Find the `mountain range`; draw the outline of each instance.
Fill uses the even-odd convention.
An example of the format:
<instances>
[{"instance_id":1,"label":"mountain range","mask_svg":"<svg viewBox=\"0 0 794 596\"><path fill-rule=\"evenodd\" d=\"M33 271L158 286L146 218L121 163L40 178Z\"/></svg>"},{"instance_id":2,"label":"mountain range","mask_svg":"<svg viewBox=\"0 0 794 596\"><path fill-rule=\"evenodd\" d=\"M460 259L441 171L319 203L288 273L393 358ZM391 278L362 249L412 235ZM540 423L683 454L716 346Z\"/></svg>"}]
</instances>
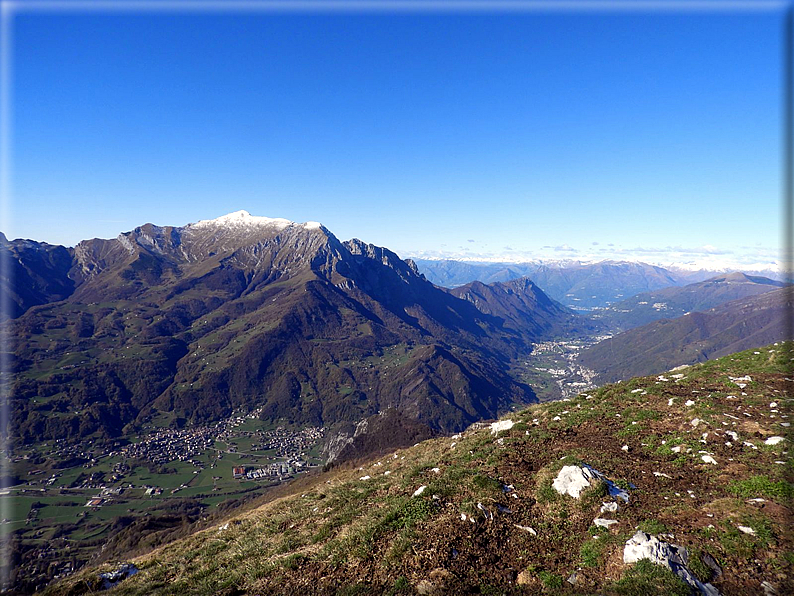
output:
<instances>
[{"instance_id":1,"label":"mountain range","mask_svg":"<svg viewBox=\"0 0 794 596\"><path fill-rule=\"evenodd\" d=\"M612 382L638 375L651 374L679 366L693 364L739 351L790 338L794 329L794 294L791 285L728 302L701 312L694 312L672 319L663 319L623 332L583 350L577 359L580 364L597 372L595 378L598 383ZM768 283L758 283L762 287L769 287Z\"/></svg>"},{"instance_id":2,"label":"mountain range","mask_svg":"<svg viewBox=\"0 0 794 596\"><path fill-rule=\"evenodd\" d=\"M20 314L13 322L15 342L14 430L23 441L87 436L116 437L153 420L177 425L215 420L236 410L261 407L263 417L303 424L332 426L336 434L329 458L366 441L360 429L373 433L388 420L399 420L404 440L459 430L477 420L494 417L514 404L534 401L533 389L505 373L507 361L531 350L531 342L591 327L591 323L551 300L529 281L491 291L519 305L509 317L498 307L485 308L428 282L411 261L404 261L391 251L354 239L343 243L319 223L301 224L239 212L181 227L143 225L112 240L85 240L72 249L22 241L5 242L20 276L4 281Z\"/></svg>"},{"instance_id":3,"label":"mountain range","mask_svg":"<svg viewBox=\"0 0 794 596\"><path fill-rule=\"evenodd\" d=\"M550 297L575 310L596 312L640 293L653 292L664 288L688 285L726 274L719 271L699 270L693 271L680 268L667 268L640 262L618 261L603 261L594 263L575 261L537 261L522 263L488 263L441 260L415 259L417 266L427 279L440 286L453 288L475 281L486 283L503 282L527 276Z\"/></svg>"},{"instance_id":4,"label":"mountain range","mask_svg":"<svg viewBox=\"0 0 794 596\"><path fill-rule=\"evenodd\" d=\"M612 330L626 330L644 325L660 319L672 319L694 312L701 312L731 301L766 293L784 287L785 283L758 276L752 276L739 272L723 274L704 281L682 286L675 286L638 294L595 313L595 317Z\"/></svg>"}]
</instances>

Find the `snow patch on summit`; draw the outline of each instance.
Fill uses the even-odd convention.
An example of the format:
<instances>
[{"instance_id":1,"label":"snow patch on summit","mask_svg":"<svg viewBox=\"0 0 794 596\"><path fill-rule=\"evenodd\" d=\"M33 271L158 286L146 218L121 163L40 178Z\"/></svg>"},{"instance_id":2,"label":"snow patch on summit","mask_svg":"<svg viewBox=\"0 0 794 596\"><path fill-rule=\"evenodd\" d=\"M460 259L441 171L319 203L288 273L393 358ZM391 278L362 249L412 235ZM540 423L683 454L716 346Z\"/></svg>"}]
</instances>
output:
<instances>
[{"instance_id":1,"label":"snow patch on summit","mask_svg":"<svg viewBox=\"0 0 794 596\"><path fill-rule=\"evenodd\" d=\"M274 228L278 230L282 230L290 226L299 225L307 229L320 229L322 224L314 221L310 221L303 224L298 224L290 220L282 218L272 218L261 216L254 216L244 210L240 210L217 218L209 220L201 220L188 226L192 228L218 227L222 227L238 229L248 229L260 227Z\"/></svg>"}]
</instances>

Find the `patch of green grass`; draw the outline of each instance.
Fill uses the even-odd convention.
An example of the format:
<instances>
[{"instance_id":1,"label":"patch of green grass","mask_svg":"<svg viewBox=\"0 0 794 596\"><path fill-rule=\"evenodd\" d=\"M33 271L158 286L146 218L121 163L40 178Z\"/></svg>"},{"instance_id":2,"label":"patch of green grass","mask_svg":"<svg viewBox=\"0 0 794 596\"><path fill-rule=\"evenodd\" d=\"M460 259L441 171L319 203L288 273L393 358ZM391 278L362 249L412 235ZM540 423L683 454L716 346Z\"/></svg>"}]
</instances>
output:
<instances>
[{"instance_id":1,"label":"patch of green grass","mask_svg":"<svg viewBox=\"0 0 794 596\"><path fill-rule=\"evenodd\" d=\"M585 541L580 548L580 555L583 565L587 567L595 567L599 564L599 559L603 551L605 546L604 542L597 539Z\"/></svg>"},{"instance_id":2,"label":"patch of green grass","mask_svg":"<svg viewBox=\"0 0 794 596\"><path fill-rule=\"evenodd\" d=\"M665 567L655 564L648 560L641 560L625 571L621 579L612 586L612 592L625 596L646 596L650 594L655 594L669 596L691 596L692 588Z\"/></svg>"},{"instance_id":3,"label":"patch of green grass","mask_svg":"<svg viewBox=\"0 0 794 596\"><path fill-rule=\"evenodd\" d=\"M699 548L689 548L689 556L688 567L698 580L705 583L710 581L713 574L712 569L703 562L704 552Z\"/></svg>"},{"instance_id":4,"label":"patch of green grass","mask_svg":"<svg viewBox=\"0 0 794 596\"><path fill-rule=\"evenodd\" d=\"M475 487L484 491L491 492L501 492L502 488L502 483L486 476L480 475L475 475L472 482Z\"/></svg>"},{"instance_id":5,"label":"patch of green grass","mask_svg":"<svg viewBox=\"0 0 794 596\"><path fill-rule=\"evenodd\" d=\"M638 525L639 529L649 534L656 535L668 532L667 526L663 523L657 520L653 519L649 519L642 522Z\"/></svg>"},{"instance_id":6,"label":"patch of green grass","mask_svg":"<svg viewBox=\"0 0 794 596\"><path fill-rule=\"evenodd\" d=\"M396 596L399 594L413 594L409 580L404 576L400 576L395 580L394 584L386 594L386 596Z\"/></svg>"},{"instance_id":7,"label":"patch of green grass","mask_svg":"<svg viewBox=\"0 0 794 596\"><path fill-rule=\"evenodd\" d=\"M579 505L582 510L586 511L601 503L603 499L607 497L608 493L608 486L606 482L602 481L598 481L593 485L583 491L580 495Z\"/></svg>"},{"instance_id":8,"label":"patch of green grass","mask_svg":"<svg viewBox=\"0 0 794 596\"><path fill-rule=\"evenodd\" d=\"M765 497L786 500L794 499L794 486L785 480L775 482L764 476L754 476L745 480L733 481L728 485L727 491L739 497L748 498Z\"/></svg>"},{"instance_id":9,"label":"patch of green grass","mask_svg":"<svg viewBox=\"0 0 794 596\"><path fill-rule=\"evenodd\" d=\"M548 571L538 571L538 577L546 588L553 589L558 589L562 587L563 583L563 578L558 575Z\"/></svg>"}]
</instances>

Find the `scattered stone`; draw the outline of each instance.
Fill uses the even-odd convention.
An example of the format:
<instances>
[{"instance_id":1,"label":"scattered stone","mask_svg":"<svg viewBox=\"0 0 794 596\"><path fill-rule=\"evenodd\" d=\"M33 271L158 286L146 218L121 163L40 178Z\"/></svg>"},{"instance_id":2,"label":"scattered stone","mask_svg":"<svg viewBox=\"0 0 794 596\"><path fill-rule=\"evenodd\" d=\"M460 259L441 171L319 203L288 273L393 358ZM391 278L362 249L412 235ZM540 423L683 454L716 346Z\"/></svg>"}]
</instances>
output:
<instances>
[{"instance_id":1,"label":"scattered stone","mask_svg":"<svg viewBox=\"0 0 794 596\"><path fill-rule=\"evenodd\" d=\"M685 402L685 406L690 407L694 405L695 405L696 402L692 400L688 400Z\"/></svg>"},{"instance_id":2,"label":"scattered stone","mask_svg":"<svg viewBox=\"0 0 794 596\"><path fill-rule=\"evenodd\" d=\"M738 524L737 529L746 534L755 536L756 534L755 530L753 528L745 526L739 525Z\"/></svg>"},{"instance_id":3,"label":"scattered stone","mask_svg":"<svg viewBox=\"0 0 794 596\"><path fill-rule=\"evenodd\" d=\"M413 497L417 497L421 495L425 490L427 487L426 485L422 485L413 493Z\"/></svg>"},{"instance_id":4,"label":"scattered stone","mask_svg":"<svg viewBox=\"0 0 794 596\"><path fill-rule=\"evenodd\" d=\"M629 446L627 445L623 445L620 449L624 451L627 452L629 451Z\"/></svg>"},{"instance_id":5,"label":"scattered stone","mask_svg":"<svg viewBox=\"0 0 794 596\"><path fill-rule=\"evenodd\" d=\"M537 532L532 528L528 526L524 526L516 524L514 524L515 527L522 530L527 532L534 536L537 536Z\"/></svg>"},{"instance_id":6,"label":"scattered stone","mask_svg":"<svg viewBox=\"0 0 794 596\"><path fill-rule=\"evenodd\" d=\"M717 462L712 456L708 455L703 455L701 458L704 463L708 463L710 464L717 465Z\"/></svg>"},{"instance_id":7,"label":"scattered stone","mask_svg":"<svg viewBox=\"0 0 794 596\"><path fill-rule=\"evenodd\" d=\"M567 579L566 581L572 585L576 585L578 573L577 572L573 572Z\"/></svg>"},{"instance_id":8,"label":"scattered stone","mask_svg":"<svg viewBox=\"0 0 794 596\"><path fill-rule=\"evenodd\" d=\"M490 431L492 435L494 435L501 431L507 430L511 429L514 425L514 421L507 419L509 420L504 420L495 422L490 425Z\"/></svg>"},{"instance_id":9,"label":"scattered stone","mask_svg":"<svg viewBox=\"0 0 794 596\"><path fill-rule=\"evenodd\" d=\"M105 590L109 589L115 586L120 582L138 573L138 569L134 564L128 563L123 563L116 571L99 574L99 577L102 581L102 589Z\"/></svg>"},{"instance_id":10,"label":"scattered stone","mask_svg":"<svg viewBox=\"0 0 794 596\"><path fill-rule=\"evenodd\" d=\"M624 502L628 502L628 493L624 490L617 487L602 474L588 465L578 466L570 465L572 466L563 466L552 484L553 488L560 494L566 494L578 499L582 490L590 486L592 481L603 481L607 484L608 490L611 496L621 498Z\"/></svg>"},{"instance_id":11,"label":"scattered stone","mask_svg":"<svg viewBox=\"0 0 794 596\"><path fill-rule=\"evenodd\" d=\"M608 512L615 512L618 510L618 506L617 502L604 502L601 507L600 510L601 513Z\"/></svg>"},{"instance_id":12,"label":"scattered stone","mask_svg":"<svg viewBox=\"0 0 794 596\"><path fill-rule=\"evenodd\" d=\"M657 477L664 477L670 479L671 479L671 476L667 475L669 474L658 472L653 472L653 475Z\"/></svg>"},{"instance_id":13,"label":"scattered stone","mask_svg":"<svg viewBox=\"0 0 794 596\"><path fill-rule=\"evenodd\" d=\"M601 518L596 518L592 521L596 526L601 527L608 529L611 525L619 523L618 521Z\"/></svg>"},{"instance_id":14,"label":"scattered stone","mask_svg":"<svg viewBox=\"0 0 794 596\"><path fill-rule=\"evenodd\" d=\"M701 421L697 417L690 422L690 423L693 427L697 427Z\"/></svg>"},{"instance_id":15,"label":"scattered stone","mask_svg":"<svg viewBox=\"0 0 794 596\"><path fill-rule=\"evenodd\" d=\"M776 596L780 593L777 590L774 585L767 581L762 581L761 586L764 591L764 596Z\"/></svg>"},{"instance_id":16,"label":"scattered stone","mask_svg":"<svg viewBox=\"0 0 794 596\"><path fill-rule=\"evenodd\" d=\"M719 592L713 585L700 582L687 567L688 561L688 551L683 547L661 541L656 537L638 530L633 537L627 541L624 548L623 559L624 563L631 564L643 559L648 559L656 564L666 567L705 596L718 596Z\"/></svg>"},{"instance_id":17,"label":"scattered stone","mask_svg":"<svg viewBox=\"0 0 794 596\"><path fill-rule=\"evenodd\" d=\"M776 445L786 440L784 439L786 438L779 436L773 436L765 440L765 445L771 446Z\"/></svg>"},{"instance_id":18,"label":"scattered stone","mask_svg":"<svg viewBox=\"0 0 794 596\"><path fill-rule=\"evenodd\" d=\"M359 480L364 481L368 480L372 477L368 475L366 475L359 478L361 479Z\"/></svg>"}]
</instances>

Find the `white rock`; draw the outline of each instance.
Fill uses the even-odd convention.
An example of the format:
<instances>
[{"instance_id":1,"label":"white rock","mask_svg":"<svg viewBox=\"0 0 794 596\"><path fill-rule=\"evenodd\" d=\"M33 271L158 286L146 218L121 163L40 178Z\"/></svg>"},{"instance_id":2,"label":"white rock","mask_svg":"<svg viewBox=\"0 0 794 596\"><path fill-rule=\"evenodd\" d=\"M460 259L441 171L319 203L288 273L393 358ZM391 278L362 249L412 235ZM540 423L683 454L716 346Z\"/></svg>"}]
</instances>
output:
<instances>
[{"instance_id":1,"label":"white rock","mask_svg":"<svg viewBox=\"0 0 794 596\"><path fill-rule=\"evenodd\" d=\"M431 473L432 472L437 474L440 473L440 468L436 467L435 467L431 469Z\"/></svg>"},{"instance_id":2,"label":"white rock","mask_svg":"<svg viewBox=\"0 0 794 596\"><path fill-rule=\"evenodd\" d=\"M596 526L606 528L608 529L611 525L619 523L618 521L601 518L596 518L592 521Z\"/></svg>"},{"instance_id":3,"label":"white rock","mask_svg":"<svg viewBox=\"0 0 794 596\"><path fill-rule=\"evenodd\" d=\"M623 555L624 563L631 564L643 559L648 559L658 565L666 567L705 596L719 596L719 592L713 585L700 582L687 568L688 560L688 554L685 548L664 542L655 537L638 530L633 537L626 542Z\"/></svg>"},{"instance_id":4,"label":"white rock","mask_svg":"<svg viewBox=\"0 0 794 596\"><path fill-rule=\"evenodd\" d=\"M360 476L360 480L365 481L370 479L372 477L368 475L366 475L361 477Z\"/></svg>"},{"instance_id":5,"label":"white rock","mask_svg":"<svg viewBox=\"0 0 794 596\"><path fill-rule=\"evenodd\" d=\"M701 421L697 417L690 422L690 423L693 427L697 427Z\"/></svg>"},{"instance_id":6,"label":"white rock","mask_svg":"<svg viewBox=\"0 0 794 596\"><path fill-rule=\"evenodd\" d=\"M530 533L531 535L536 536L537 532L532 528L528 526L524 526L516 524L514 524L515 527L522 530Z\"/></svg>"},{"instance_id":7,"label":"white rock","mask_svg":"<svg viewBox=\"0 0 794 596\"><path fill-rule=\"evenodd\" d=\"M758 449L757 446L750 442L746 441L742 444L756 450Z\"/></svg>"},{"instance_id":8,"label":"white rock","mask_svg":"<svg viewBox=\"0 0 794 596\"><path fill-rule=\"evenodd\" d=\"M618 506L617 502L603 502L600 511L601 513L610 512L615 512L618 510Z\"/></svg>"},{"instance_id":9,"label":"white rock","mask_svg":"<svg viewBox=\"0 0 794 596\"><path fill-rule=\"evenodd\" d=\"M739 438L737 433L733 431L725 431L725 434L732 438L734 441L738 441Z\"/></svg>"},{"instance_id":10,"label":"white rock","mask_svg":"<svg viewBox=\"0 0 794 596\"><path fill-rule=\"evenodd\" d=\"M589 487L592 480L597 480L598 476L589 467L571 466L564 466L559 472L552 484L553 488L560 494L566 494L578 499L580 496L581 491Z\"/></svg>"},{"instance_id":11,"label":"white rock","mask_svg":"<svg viewBox=\"0 0 794 596\"><path fill-rule=\"evenodd\" d=\"M623 445L620 449L624 451L627 452L629 451L629 446L627 445Z\"/></svg>"},{"instance_id":12,"label":"white rock","mask_svg":"<svg viewBox=\"0 0 794 596\"><path fill-rule=\"evenodd\" d=\"M490 425L490 430L492 435L502 431L511 429L514 425L514 421L507 419L509 420L504 420L495 422Z\"/></svg>"},{"instance_id":13,"label":"white rock","mask_svg":"<svg viewBox=\"0 0 794 596\"><path fill-rule=\"evenodd\" d=\"M425 485L423 485L419 487L413 494L414 497L420 496L425 490L428 487Z\"/></svg>"},{"instance_id":14,"label":"white rock","mask_svg":"<svg viewBox=\"0 0 794 596\"><path fill-rule=\"evenodd\" d=\"M701 458L704 463L708 463L710 464L717 465L717 462L712 456L708 455L703 455Z\"/></svg>"},{"instance_id":15,"label":"white rock","mask_svg":"<svg viewBox=\"0 0 794 596\"><path fill-rule=\"evenodd\" d=\"M778 404L776 403L778 402L771 402L769 405L770 408L776 408Z\"/></svg>"},{"instance_id":16,"label":"white rock","mask_svg":"<svg viewBox=\"0 0 794 596\"><path fill-rule=\"evenodd\" d=\"M685 406L690 407L694 405L695 405L696 402L692 400L688 400L685 402Z\"/></svg>"},{"instance_id":17,"label":"white rock","mask_svg":"<svg viewBox=\"0 0 794 596\"><path fill-rule=\"evenodd\" d=\"M755 536L756 534L755 530L753 528L740 525L736 527L743 533Z\"/></svg>"},{"instance_id":18,"label":"white rock","mask_svg":"<svg viewBox=\"0 0 794 596\"><path fill-rule=\"evenodd\" d=\"M764 443L769 446L776 445L786 440L784 439L786 438L779 436L774 436L767 439L766 439Z\"/></svg>"},{"instance_id":19,"label":"white rock","mask_svg":"<svg viewBox=\"0 0 794 596\"><path fill-rule=\"evenodd\" d=\"M654 471L653 474L657 477L664 477L670 479L672 477L665 473L657 472Z\"/></svg>"},{"instance_id":20,"label":"white rock","mask_svg":"<svg viewBox=\"0 0 794 596\"><path fill-rule=\"evenodd\" d=\"M558 415L551 419L554 421L557 421L561 420L561 417Z\"/></svg>"}]
</instances>

